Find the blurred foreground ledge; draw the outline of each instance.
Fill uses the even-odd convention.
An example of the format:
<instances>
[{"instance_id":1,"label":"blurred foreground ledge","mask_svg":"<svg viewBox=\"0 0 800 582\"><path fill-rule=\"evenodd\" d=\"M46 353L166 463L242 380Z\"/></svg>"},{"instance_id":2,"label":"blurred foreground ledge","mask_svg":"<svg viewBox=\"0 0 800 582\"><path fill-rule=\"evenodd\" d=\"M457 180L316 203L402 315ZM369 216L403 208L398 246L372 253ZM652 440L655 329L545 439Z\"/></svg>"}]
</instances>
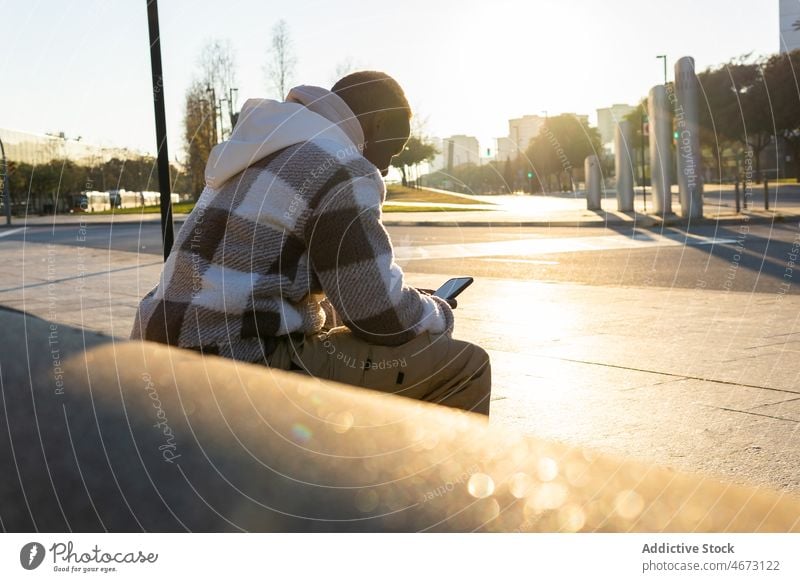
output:
<instances>
[{"instance_id":1,"label":"blurred foreground ledge","mask_svg":"<svg viewBox=\"0 0 800 582\"><path fill-rule=\"evenodd\" d=\"M5 531L575 531L781 532L800 531L800 499L786 494L725 484L713 479L620 460L486 426L479 417L449 409L151 343L128 342L50 322L12 310L0 309L0 323L6 343L0 359L0 524Z\"/></svg>"}]
</instances>

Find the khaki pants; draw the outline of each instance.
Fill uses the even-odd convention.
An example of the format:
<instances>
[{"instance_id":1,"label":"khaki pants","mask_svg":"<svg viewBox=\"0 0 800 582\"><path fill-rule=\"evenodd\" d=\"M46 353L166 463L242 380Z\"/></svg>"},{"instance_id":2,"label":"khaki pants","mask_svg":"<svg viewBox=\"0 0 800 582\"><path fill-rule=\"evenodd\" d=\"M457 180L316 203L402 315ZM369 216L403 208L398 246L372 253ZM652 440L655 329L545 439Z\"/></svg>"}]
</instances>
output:
<instances>
[{"instance_id":1,"label":"khaki pants","mask_svg":"<svg viewBox=\"0 0 800 582\"><path fill-rule=\"evenodd\" d=\"M304 372L312 376L488 415L490 406L491 374L488 354L481 348L470 343L453 339L445 335L432 335L427 332L400 346L383 346L370 344L356 337L345 327L339 327L318 335L302 337L281 336L278 340L275 350L268 360L271 367Z\"/></svg>"}]
</instances>

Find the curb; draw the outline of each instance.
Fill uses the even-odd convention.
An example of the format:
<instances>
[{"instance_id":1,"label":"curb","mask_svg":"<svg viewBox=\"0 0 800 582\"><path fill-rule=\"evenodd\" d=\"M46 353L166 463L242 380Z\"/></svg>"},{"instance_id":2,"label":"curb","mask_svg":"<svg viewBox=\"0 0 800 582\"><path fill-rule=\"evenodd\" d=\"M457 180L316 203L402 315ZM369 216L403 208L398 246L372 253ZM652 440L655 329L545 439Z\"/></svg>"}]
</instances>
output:
<instances>
[{"instance_id":1,"label":"curb","mask_svg":"<svg viewBox=\"0 0 800 582\"><path fill-rule=\"evenodd\" d=\"M615 217L607 220L535 220L465 221L421 220L417 221L385 220L381 223L386 227L481 227L485 228L504 227L565 227L604 228L610 225L634 225L645 228L668 227L686 227L690 225L709 225L732 222L746 222L754 224L769 224L775 222L789 222L795 220L800 221L800 214L777 214L769 216L742 214L714 218L710 217L691 219L685 219L677 216L662 218L649 215L638 215L630 220L622 220ZM92 225L109 226L152 224L160 224L160 220L155 219L143 221L75 221L54 223L40 223L26 224L22 222L0 225L0 229L25 227L30 228L49 228L65 226L83 227ZM175 226L185 222L186 218L182 217L172 221Z\"/></svg>"},{"instance_id":2,"label":"curb","mask_svg":"<svg viewBox=\"0 0 800 582\"><path fill-rule=\"evenodd\" d=\"M471 221L467 222L445 221L383 221L383 225L387 227L412 226L419 227L555 227L605 228L610 225L628 225L646 228L667 227L685 227L691 225L712 225L722 223L733 223L746 222L752 224L770 224L774 222L788 222L794 220L800 221L800 214L783 215L777 214L773 216L749 215L740 215L711 218L684 219L679 217L663 219L647 215L631 220L619 220L615 219L602 221L598 220L584 221L579 220L535 221L524 220L518 221Z\"/></svg>"},{"instance_id":3,"label":"curb","mask_svg":"<svg viewBox=\"0 0 800 582\"><path fill-rule=\"evenodd\" d=\"M116 226L131 225L152 224L160 225L160 219L158 220L132 221L112 221L108 220L96 221L75 221L52 223L29 223L21 222L13 223L9 226L4 224L0 225L0 229L9 228L19 228L23 227L32 228L49 228L67 226L83 227L90 226ZM182 218L173 220L173 225L182 224L187 219Z\"/></svg>"}]
</instances>

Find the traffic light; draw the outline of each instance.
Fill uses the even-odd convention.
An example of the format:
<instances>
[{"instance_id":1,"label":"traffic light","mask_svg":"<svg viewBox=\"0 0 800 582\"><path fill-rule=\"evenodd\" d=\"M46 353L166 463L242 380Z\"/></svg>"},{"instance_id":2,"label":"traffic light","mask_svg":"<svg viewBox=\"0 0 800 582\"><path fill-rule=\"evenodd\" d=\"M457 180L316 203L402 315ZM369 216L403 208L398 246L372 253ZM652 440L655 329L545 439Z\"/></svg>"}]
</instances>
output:
<instances>
[{"instance_id":1,"label":"traffic light","mask_svg":"<svg viewBox=\"0 0 800 582\"><path fill-rule=\"evenodd\" d=\"M532 179L534 177L534 173L532 171L528 171L527 174L528 179Z\"/></svg>"},{"instance_id":2,"label":"traffic light","mask_svg":"<svg viewBox=\"0 0 800 582\"><path fill-rule=\"evenodd\" d=\"M674 141L677 143L679 138L679 133L678 131L674 131L673 134Z\"/></svg>"}]
</instances>

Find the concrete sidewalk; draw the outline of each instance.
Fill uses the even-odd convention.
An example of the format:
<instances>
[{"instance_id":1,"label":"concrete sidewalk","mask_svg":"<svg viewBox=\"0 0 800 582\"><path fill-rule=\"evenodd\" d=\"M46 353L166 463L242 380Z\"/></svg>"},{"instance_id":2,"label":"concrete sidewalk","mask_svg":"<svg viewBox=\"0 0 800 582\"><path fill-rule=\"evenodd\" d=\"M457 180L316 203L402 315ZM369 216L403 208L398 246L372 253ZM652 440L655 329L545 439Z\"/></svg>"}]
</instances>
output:
<instances>
[{"instance_id":1,"label":"concrete sidewalk","mask_svg":"<svg viewBox=\"0 0 800 582\"><path fill-rule=\"evenodd\" d=\"M491 422L514 426L531 435L692 471L706 473L744 484L756 484L789 491L800 491L800 326L800 296L787 294L749 294L673 288L618 288L480 278L462 300L456 313L456 336L484 345L492 355L494 384ZM60 324L70 324L124 338L128 336L138 301L157 281L162 266L157 256L0 239L4 260L0 268L0 304L21 309ZM409 272L409 283L422 287L436 287L442 276Z\"/></svg>"},{"instance_id":2,"label":"concrete sidewalk","mask_svg":"<svg viewBox=\"0 0 800 582\"><path fill-rule=\"evenodd\" d=\"M495 203L495 209L488 211L417 213L392 212L384 215L384 223L388 226L412 225L429 226L491 226L510 225L540 227L580 226L595 227L635 223L641 227L687 225L689 221L680 217L681 209L677 187L673 187L672 205L673 213L664 217L653 215L652 196L648 187L643 200L640 188L635 191L634 212L619 212L614 189L608 189L603 192L602 210L594 211L587 210L584 192L554 194L473 196L476 204ZM740 212L736 212L735 194L733 185L705 185L703 219L694 219L692 223L740 222L746 218L754 222L767 222L800 219L800 185L787 185L771 186L769 190L769 210L764 209L763 190L748 192L746 209L744 205L744 191L740 192Z\"/></svg>"},{"instance_id":3,"label":"concrete sidewalk","mask_svg":"<svg viewBox=\"0 0 800 582\"><path fill-rule=\"evenodd\" d=\"M527 195L469 196L475 204L430 204L430 206L448 210L406 212L396 211L384 213L384 225L389 226L517 226L545 227L574 226L599 227L635 223L641 227L685 225L689 222L680 217L680 204L675 186L673 192L673 214L662 218L652 214L652 200L648 189L645 202L637 189L635 200L635 212L618 212L614 190L605 190L602 203L603 211L588 211L583 192L548 195L537 194ZM757 222L800 220L800 185L782 185L769 189L769 210L764 210L763 190L748 196L748 208L736 213L733 187L729 185L706 185L703 219L695 219L693 223L740 222L745 219ZM161 217L157 213L108 215L86 214L18 217L13 220L13 227L32 226L59 226L66 225L159 222ZM412 206L419 207L428 204L415 202L387 202L392 207ZM186 219L186 214L175 214L174 221L178 226Z\"/></svg>"}]
</instances>

